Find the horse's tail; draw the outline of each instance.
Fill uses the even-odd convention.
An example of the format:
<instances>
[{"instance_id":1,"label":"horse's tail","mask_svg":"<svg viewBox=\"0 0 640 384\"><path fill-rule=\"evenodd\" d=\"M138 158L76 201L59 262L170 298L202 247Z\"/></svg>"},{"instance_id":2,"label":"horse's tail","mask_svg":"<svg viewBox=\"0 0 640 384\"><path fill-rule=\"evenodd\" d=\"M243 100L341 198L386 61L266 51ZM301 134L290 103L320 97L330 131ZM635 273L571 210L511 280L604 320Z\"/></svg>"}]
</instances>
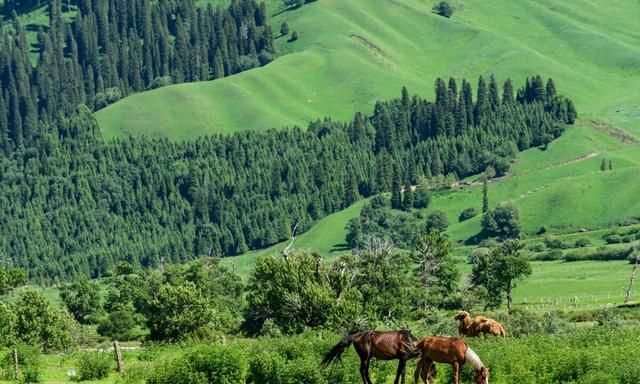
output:
<instances>
[{"instance_id":1,"label":"horse's tail","mask_svg":"<svg viewBox=\"0 0 640 384\"><path fill-rule=\"evenodd\" d=\"M352 344L354 339L353 335L349 335L344 338L329 351L325 356L322 361L322 366L326 367L332 363L341 360L341 356L344 351Z\"/></svg>"}]
</instances>

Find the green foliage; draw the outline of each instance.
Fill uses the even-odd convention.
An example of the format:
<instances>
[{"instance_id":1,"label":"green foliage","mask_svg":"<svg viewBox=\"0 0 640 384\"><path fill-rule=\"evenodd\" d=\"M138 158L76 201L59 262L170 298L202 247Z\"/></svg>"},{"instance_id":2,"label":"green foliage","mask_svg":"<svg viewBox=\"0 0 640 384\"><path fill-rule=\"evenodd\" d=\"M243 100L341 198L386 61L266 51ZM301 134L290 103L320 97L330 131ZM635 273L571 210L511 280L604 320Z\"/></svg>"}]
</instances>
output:
<instances>
[{"instance_id":1,"label":"green foliage","mask_svg":"<svg viewBox=\"0 0 640 384\"><path fill-rule=\"evenodd\" d=\"M435 5L434 5L433 9L432 9L434 13L436 13L441 16L449 18L453 15L454 11L453 7L450 5L448 1L440 1L440 2Z\"/></svg>"},{"instance_id":2,"label":"green foliage","mask_svg":"<svg viewBox=\"0 0 640 384\"><path fill-rule=\"evenodd\" d=\"M22 269L12 269L0 268L0 295L4 295L10 292L14 289L20 286L25 284L27 281L27 272Z\"/></svg>"},{"instance_id":3,"label":"green foliage","mask_svg":"<svg viewBox=\"0 0 640 384\"><path fill-rule=\"evenodd\" d=\"M452 307L459 308L459 303L457 302L458 286L460 278L460 273L451 256L451 244L448 238L440 232L436 230L430 230L427 234L420 236L418 240L414 251L411 257L417 266L414 272L421 284L421 288L417 305L425 310L430 307Z\"/></svg>"},{"instance_id":4,"label":"green foliage","mask_svg":"<svg viewBox=\"0 0 640 384\"><path fill-rule=\"evenodd\" d=\"M289 27L287 23L285 22L283 22L281 26L280 31L281 35L284 36L289 34Z\"/></svg>"},{"instance_id":5,"label":"green foliage","mask_svg":"<svg viewBox=\"0 0 640 384\"><path fill-rule=\"evenodd\" d=\"M574 244L576 248L580 248L587 247L591 245L591 241L589 238L583 237L584 238L577 239Z\"/></svg>"},{"instance_id":6,"label":"green foliage","mask_svg":"<svg viewBox=\"0 0 640 384\"><path fill-rule=\"evenodd\" d=\"M508 240L487 254L478 254L473 261L473 266L471 276L471 281L474 285L483 287L486 291L485 300L487 307L498 307L502 302L505 292L507 300L508 310L511 311L512 303L512 291L515 286L516 281L531 275L532 271L528 260L521 252L523 245L516 240Z\"/></svg>"},{"instance_id":7,"label":"green foliage","mask_svg":"<svg viewBox=\"0 0 640 384\"><path fill-rule=\"evenodd\" d=\"M248 304L246 316L248 328L254 332L260 332L266 320L271 319L275 325L285 333L299 333L307 327L316 327L324 325L334 316L338 306L337 295L327 279L327 268L319 255L308 253L296 253L284 259L278 259L271 257L259 259L257 263L249 284L247 296Z\"/></svg>"},{"instance_id":8,"label":"green foliage","mask_svg":"<svg viewBox=\"0 0 640 384\"><path fill-rule=\"evenodd\" d=\"M298 32L294 30L291 35L288 41L290 42L294 42L294 41L298 40L299 36L298 37Z\"/></svg>"},{"instance_id":9,"label":"green foliage","mask_svg":"<svg viewBox=\"0 0 640 384\"><path fill-rule=\"evenodd\" d=\"M114 370L114 362L113 355L109 353L97 352L86 352L78 356L78 373L77 378L81 381L98 380L103 379L109 375L110 371Z\"/></svg>"},{"instance_id":10,"label":"green foliage","mask_svg":"<svg viewBox=\"0 0 640 384\"><path fill-rule=\"evenodd\" d=\"M446 230L449 224L448 219L445 212L438 210L431 212L427 217L426 222L426 229L429 230L433 229L441 232Z\"/></svg>"},{"instance_id":11,"label":"green foliage","mask_svg":"<svg viewBox=\"0 0 640 384\"><path fill-rule=\"evenodd\" d=\"M478 215L478 212L476 208L471 207L463 210L460 214L458 218L459 222L462 222L470 219Z\"/></svg>"},{"instance_id":12,"label":"green foliage","mask_svg":"<svg viewBox=\"0 0 640 384\"><path fill-rule=\"evenodd\" d=\"M201 328L209 326L212 320L213 314L208 302L202 291L194 284L189 282L183 285L162 285L156 293L149 298L142 312L145 316L147 325L150 331L149 337L154 340L176 341L192 335Z\"/></svg>"},{"instance_id":13,"label":"green foliage","mask_svg":"<svg viewBox=\"0 0 640 384\"><path fill-rule=\"evenodd\" d=\"M244 384L248 369L247 357L243 351L237 347L206 346L197 348L170 361L158 361L146 382L152 384Z\"/></svg>"},{"instance_id":14,"label":"green foliage","mask_svg":"<svg viewBox=\"0 0 640 384\"><path fill-rule=\"evenodd\" d=\"M495 209L487 211L482 218L482 228L485 233L490 236L496 236L505 239L519 238L521 228L520 217L518 208L510 202L502 202Z\"/></svg>"},{"instance_id":15,"label":"green foliage","mask_svg":"<svg viewBox=\"0 0 640 384\"><path fill-rule=\"evenodd\" d=\"M577 249L567 252L564 257L564 261L570 262L592 260L602 261L621 260L627 260L632 253L632 248L626 247L600 247L596 249Z\"/></svg>"},{"instance_id":16,"label":"green foliage","mask_svg":"<svg viewBox=\"0 0 640 384\"><path fill-rule=\"evenodd\" d=\"M99 288L96 282L90 281L85 278L77 280L72 283L64 285L60 288L60 296L66 307L76 320L81 323L91 323L95 322L94 316L101 310L101 305L99 292Z\"/></svg>"},{"instance_id":17,"label":"green foliage","mask_svg":"<svg viewBox=\"0 0 640 384\"><path fill-rule=\"evenodd\" d=\"M29 345L36 345L41 347L46 350L63 350L71 347L74 343L74 337L77 327L77 325L69 313L64 310L52 306L40 291L32 290L26 290L19 295L17 300L13 306L13 310L16 320L14 328L18 339Z\"/></svg>"},{"instance_id":18,"label":"green foliage","mask_svg":"<svg viewBox=\"0 0 640 384\"><path fill-rule=\"evenodd\" d=\"M422 183L417 186L414 195L414 207L418 209L423 209L429 207L430 197L430 193L427 185Z\"/></svg>"},{"instance_id":19,"label":"green foliage","mask_svg":"<svg viewBox=\"0 0 640 384\"><path fill-rule=\"evenodd\" d=\"M31 346L21 343L13 346L17 351L20 367L20 380L17 382L26 383L38 383L42 381L43 371L43 365L40 351L38 347ZM0 362L4 376L2 379L9 381L15 381L15 367L14 362L13 349L12 349L5 354L4 353Z\"/></svg>"},{"instance_id":20,"label":"green foliage","mask_svg":"<svg viewBox=\"0 0 640 384\"><path fill-rule=\"evenodd\" d=\"M420 229L420 225L418 219L414 215L386 207L384 201L374 197L370 204L366 204L361 211L359 217L350 220L347 226L346 242L352 249L365 248L372 237L383 239L402 249L411 249L415 244Z\"/></svg>"},{"instance_id":21,"label":"green foliage","mask_svg":"<svg viewBox=\"0 0 640 384\"><path fill-rule=\"evenodd\" d=\"M136 321L131 311L127 310L115 310L107 315L107 316L98 323L97 332L102 336L106 336L113 340L127 341L134 339L134 329L136 325Z\"/></svg>"}]
</instances>

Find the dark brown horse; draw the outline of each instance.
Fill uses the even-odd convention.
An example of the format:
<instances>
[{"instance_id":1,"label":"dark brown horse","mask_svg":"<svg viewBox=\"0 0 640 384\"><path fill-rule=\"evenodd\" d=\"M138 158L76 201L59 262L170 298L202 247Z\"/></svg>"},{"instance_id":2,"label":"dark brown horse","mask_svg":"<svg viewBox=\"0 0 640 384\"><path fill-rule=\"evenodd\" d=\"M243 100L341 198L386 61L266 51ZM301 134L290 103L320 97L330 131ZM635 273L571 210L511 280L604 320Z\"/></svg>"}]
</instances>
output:
<instances>
[{"instance_id":1,"label":"dark brown horse","mask_svg":"<svg viewBox=\"0 0 640 384\"><path fill-rule=\"evenodd\" d=\"M452 364L453 370L453 380L454 384L459 384L459 374L460 368L466 361L472 366L475 372L474 381L477 384L489 384L489 370L485 367L476 353L462 340L458 338L430 337L425 337L416 344L416 348L420 350L421 357L418 362L414 376L414 383L417 384L420 378L427 384L434 383L427 376L435 362Z\"/></svg>"},{"instance_id":2,"label":"dark brown horse","mask_svg":"<svg viewBox=\"0 0 640 384\"><path fill-rule=\"evenodd\" d=\"M407 330L402 330L398 331L381 332L377 331L366 331L350 335L343 339L327 353L322 362L325 367L335 361L339 361L343 353L352 343L361 360L360 371L364 384L372 384L369 374L369 364L372 357L383 360L391 360L398 359L399 363L394 384L398 384L401 376L401 383L405 384L405 374L406 362L411 359L418 357L420 353L414 346L416 341L415 337Z\"/></svg>"}]
</instances>

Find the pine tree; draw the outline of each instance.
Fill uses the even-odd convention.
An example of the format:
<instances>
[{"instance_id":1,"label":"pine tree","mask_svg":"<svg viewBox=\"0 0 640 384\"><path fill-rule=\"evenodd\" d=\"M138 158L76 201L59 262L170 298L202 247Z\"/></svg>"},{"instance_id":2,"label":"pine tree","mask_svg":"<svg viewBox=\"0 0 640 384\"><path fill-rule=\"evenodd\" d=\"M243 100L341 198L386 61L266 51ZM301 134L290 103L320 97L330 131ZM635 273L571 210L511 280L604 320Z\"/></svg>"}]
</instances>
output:
<instances>
[{"instance_id":1,"label":"pine tree","mask_svg":"<svg viewBox=\"0 0 640 384\"><path fill-rule=\"evenodd\" d=\"M502 100L503 104L512 104L514 101L514 96L513 85L511 79L507 79L504 83L503 90L503 96Z\"/></svg>"},{"instance_id":2,"label":"pine tree","mask_svg":"<svg viewBox=\"0 0 640 384\"><path fill-rule=\"evenodd\" d=\"M393 172L393 176L391 190L392 195L391 196L391 208L401 210L402 208L401 187L402 185L400 178L400 173L398 167L394 163Z\"/></svg>"},{"instance_id":3,"label":"pine tree","mask_svg":"<svg viewBox=\"0 0 640 384\"><path fill-rule=\"evenodd\" d=\"M414 203L414 197L412 187L410 183L406 183L404 188L403 209L408 212L412 210Z\"/></svg>"},{"instance_id":4,"label":"pine tree","mask_svg":"<svg viewBox=\"0 0 640 384\"><path fill-rule=\"evenodd\" d=\"M603 158L601 162L600 169L601 171L605 171L606 169L606 160Z\"/></svg>"},{"instance_id":5,"label":"pine tree","mask_svg":"<svg viewBox=\"0 0 640 384\"><path fill-rule=\"evenodd\" d=\"M483 195L482 208L482 212L483 214L487 213L489 209L488 190L488 178L485 176L483 179Z\"/></svg>"}]
</instances>

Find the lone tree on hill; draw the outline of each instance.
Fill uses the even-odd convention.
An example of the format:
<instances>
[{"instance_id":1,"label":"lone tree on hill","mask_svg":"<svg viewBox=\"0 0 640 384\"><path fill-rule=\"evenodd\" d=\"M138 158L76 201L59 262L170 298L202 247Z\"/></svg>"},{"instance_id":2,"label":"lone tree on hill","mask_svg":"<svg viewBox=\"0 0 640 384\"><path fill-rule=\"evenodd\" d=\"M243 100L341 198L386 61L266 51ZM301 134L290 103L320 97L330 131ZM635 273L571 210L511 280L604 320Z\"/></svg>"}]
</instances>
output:
<instances>
[{"instance_id":1,"label":"lone tree on hill","mask_svg":"<svg viewBox=\"0 0 640 384\"><path fill-rule=\"evenodd\" d=\"M298 35L297 31L293 31L293 33L292 33L290 38L289 41L292 42L296 41L298 39Z\"/></svg>"},{"instance_id":2,"label":"lone tree on hill","mask_svg":"<svg viewBox=\"0 0 640 384\"><path fill-rule=\"evenodd\" d=\"M289 27L287 23L285 22L283 22L280 29L281 36L284 36L289 34Z\"/></svg>"},{"instance_id":3,"label":"lone tree on hill","mask_svg":"<svg viewBox=\"0 0 640 384\"><path fill-rule=\"evenodd\" d=\"M450 18L454 12L454 10L452 6L446 1L440 1L438 4L434 5L433 9L432 9L434 13L436 13L441 16L445 17Z\"/></svg>"}]
</instances>

